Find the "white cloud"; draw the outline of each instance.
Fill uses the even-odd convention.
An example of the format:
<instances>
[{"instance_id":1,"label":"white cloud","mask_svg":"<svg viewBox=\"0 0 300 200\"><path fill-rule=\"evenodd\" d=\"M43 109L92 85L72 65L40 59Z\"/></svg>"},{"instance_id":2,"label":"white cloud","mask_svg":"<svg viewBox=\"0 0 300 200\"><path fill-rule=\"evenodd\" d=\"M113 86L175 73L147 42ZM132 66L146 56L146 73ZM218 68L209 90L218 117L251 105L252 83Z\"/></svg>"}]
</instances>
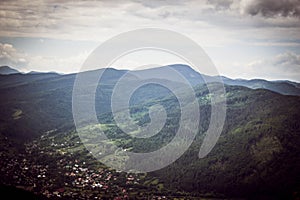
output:
<instances>
[{"instance_id":1,"label":"white cloud","mask_svg":"<svg viewBox=\"0 0 300 200\"><path fill-rule=\"evenodd\" d=\"M17 51L18 50L14 48L13 45L5 43L0 43L0 65L6 65L14 67L18 67L20 68L25 67L28 63L27 59L27 55L21 52Z\"/></svg>"},{"instance_id":2,"label":"white cloud","mask_svg":"<svg viewBox=\"0 0 300 200\"><path fill-rule=\"evenodd\" d=\"M61 73L71 73L78 72L80 69L83 63L86 59L89 53L85 52L74 56L66 57L60 58L62 57L48 56L36 56L32 57L29 59L28 68L30 68L30 71L37 71L46 72L53 71Z\"/></svg>"},{"instance_id":3,"label":"white cloud","mask_svg":"<svg viewBox=\"0 0 300 200\"><path fill-rule=\"evenodd\" d=\"M78 71L89 54L89 52L84 52L77 55L65 57L49 56L38 56L28 55L15 48L12 44L4 44L0 43L0 67L5 65L10 66L24 72L35 71L39 71L43 72L54 71L64 73L69 73Z\"/></svg>"},{"instance_id":4,"label":"white cloud","mask_svg":"<svg viewBox=\"0 0 300 200\"><path fill-rule=\"evenodd\" d=\"M250 63L245 67L250 68L248 71L252 71L252 76L261 77L267 77L271 79L285 79L294 80L299 82L300 80L300 55L292 52L284 52L286 53L279 54L275 56L270 58L257 60Z\"/></svg>"}]
</instances>

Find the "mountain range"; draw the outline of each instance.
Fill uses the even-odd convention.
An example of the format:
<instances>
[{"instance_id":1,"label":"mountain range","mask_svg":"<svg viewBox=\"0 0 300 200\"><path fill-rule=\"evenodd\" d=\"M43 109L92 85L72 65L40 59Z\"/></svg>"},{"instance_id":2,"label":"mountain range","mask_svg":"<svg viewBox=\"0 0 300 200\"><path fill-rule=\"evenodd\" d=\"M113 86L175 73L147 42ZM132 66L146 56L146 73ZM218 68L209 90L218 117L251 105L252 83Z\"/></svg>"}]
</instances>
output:
<instances>
[{"instance_id":1,"label":"mountain range","mask_svg":"<svg viewBox=\"0 0 300 200\"><path fill-rule=\"evenodd\" d=\"M148 152L162 147L172 140L178 128L178 121L180 117L180 105L172 91L156 84L148 84L135 91L130 100L130 113L136 123L142 126L146 125L150 122L149 110L152 105L160 104L166 109L167 117L166 124L159 134L145 140L128 137L116 124L111 113L111 100L114 88L122 76L128 73L125 85L143 83L150 78L154 81L162 80L180 90L182 82L167 73L170 68L175 70L187 80L192 85L199 103L201 116L199 132L190 148L176 162L165 168L147 174L145 183L137 187L136 191L144 191L142 187L151 187L155 194L175 196L185 194L191 199L195 197L250 198L254 199L261 198L277 199L284 198L295 198L299 196L300 187L299 182L300 156L300 110L299 83L286 81L246 80L201 75L188 66L184 65L170 65L157 68L136 71L118 70L110 68L105 70L81 72L87 77L94 77L97 72L104 72L97 86L95 98L95 109L99 121L111 140L107 146L114 144L125 149L130 149L136 152ZM51 156L58 163L65 159L60 152L70 153L70 158L89 160L91 156L83 150L83 145L78 142L72 112L72 95L74 83L77 74L37 73L24 74L17 73L8 75L0 75L0 91L1 95L0 104L0 130L1 152L8 157L10 152L13 161L16 152L23 151L30 145L39 149L39 153L34 154L36 159L46 160ZM218 142L208 156L202 159L198 158L199 147L202 143L209 124L211 113L211 97L207 85L218 86L220 79L224 80L226 95L227 112L224 128ZM2 171L0 175L6 182L0 183L16 186L14 181L7 176ZM64 187L73 190L71 186L59 182L50 189ZM97 127L87 127L87 134L92 134ZM93 87L92 83L86 83L86 89ZM37 194L42 195L41 191L36 189ZM3 162L0 167L7 167ZM132 193L134 199L138 194ZM66 148L67 143L73 143ZM52 152L46 155L45 151Z\"/></svg>"},{"instance_id":2,"label":"mountain range","mask_svg":"<svg viewBox=\"0 0 300 200\"><path fill-rule=\"evenodd\" d=\"M187 65L179 64L175 64L173 65L158 67L150 69L134 71L130 71L130 73L140 79L146 79L154 76L158 79L166 79L175 82L179 80L174 80L174 76L166 76L169 68L173 69L177 71L189 81L191 85L196 86L194 85L223 81L224 84L229 85L235 85L247 87L253 89L267 89L281 94L288 95L295 95L300 96L300 83L289 81L287 80L269 81L262 79L253 79L249 80L243 79L233 79L223 76L210 76L198 73L193 69ZM22 73L17 70L7 66L2 66L0 69L0 75L15 74L19 74ZM34 71L27 73L31 75L36 74L43 74L43 78L48 76L49 74L53 75L58 73L52 72L47 73L35 72ZM123 74L129 71L127 70L115 70L115 74ZM30 81L36 80L29 77ZM71 75L75 76L76 74ZM22 77L22 79L26 77Z\"/></svg>"}]
</instances>

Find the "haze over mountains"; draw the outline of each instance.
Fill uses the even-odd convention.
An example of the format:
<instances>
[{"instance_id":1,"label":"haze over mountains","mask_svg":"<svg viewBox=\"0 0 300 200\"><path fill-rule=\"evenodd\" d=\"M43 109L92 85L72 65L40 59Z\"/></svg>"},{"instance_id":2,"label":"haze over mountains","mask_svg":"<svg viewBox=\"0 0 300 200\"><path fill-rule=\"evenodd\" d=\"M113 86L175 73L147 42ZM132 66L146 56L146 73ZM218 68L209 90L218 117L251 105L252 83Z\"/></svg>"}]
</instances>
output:
<instances>
[{"instance_id":1,"label":"haze over mountains","mask_svg":"<svg viewBox=\"0 0 300 200\"><path fill-rule=\"evenodd\" d=\"M130 71L130 74L134 75L140 79L146 79L149 77L157 77L157 79L165 79L176 82L179 80L174 80L174 76L166 76L167 72L169 67L176 70L188 80L192 86L199 84L205 84L205 82L209 83L214 82L220 82L221 79L226 85L237 85L247 87L253 89L267 89L281 94L288 95L295 95L300 96L300 83L289 81L287 80L269 81L262 79L253 79L249 80L243 79L231 79L227 77L223 76L211 76L200 74L187 65L179 64L175 64L173 65L165 66L135 71ZM15 69L7 66L2 66L0 69L0 75L16 74L21 73ZM45 73L41 72L30 72L27 74L53 74L51 75L57 74L54 72ZM115 73L123 74L129 71L127 70L117 70L116 68ZM75 74L70 75L75 77ZM46 75L42 77L48 77ZM35 80L35 78L32 79Z\"/></svg>"}]
</instances>

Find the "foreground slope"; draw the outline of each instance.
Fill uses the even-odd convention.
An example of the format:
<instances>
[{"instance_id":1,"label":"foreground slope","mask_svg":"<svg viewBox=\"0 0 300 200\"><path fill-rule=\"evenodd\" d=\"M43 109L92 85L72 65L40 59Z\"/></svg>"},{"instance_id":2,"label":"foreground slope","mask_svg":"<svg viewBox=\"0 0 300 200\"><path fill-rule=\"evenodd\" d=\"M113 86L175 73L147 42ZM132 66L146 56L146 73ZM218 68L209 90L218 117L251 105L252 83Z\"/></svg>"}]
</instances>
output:
<instances>
[{"instance_id":1,"label":"foreground slope","mask_svg":"<svg viewBox=\"0 0 300 200\"><path fill-rule=\"evenodd\" d=\"M264 90L252 90L241 87L232 86L226 87L227 95L227 113L225 125L220 139L217 144L207 157L200 159L197 157L203 137L201 133L187 153L172 165L160 171L153 173L159 176L171 187L192 192L194 191L203 192L212 191L224 193L230 196L252 196L266 194L276 197L281 195L286 198L285 194L291 198L292 194L299 192L300 187L299 183L300 177L299 173L300 165L300 150L299 146L300 142L300 101L299 97L285 96ZM205 105L200 113L205 115ZM202 126L207 126L204 119Z\"/></svg>"}]
</instances>

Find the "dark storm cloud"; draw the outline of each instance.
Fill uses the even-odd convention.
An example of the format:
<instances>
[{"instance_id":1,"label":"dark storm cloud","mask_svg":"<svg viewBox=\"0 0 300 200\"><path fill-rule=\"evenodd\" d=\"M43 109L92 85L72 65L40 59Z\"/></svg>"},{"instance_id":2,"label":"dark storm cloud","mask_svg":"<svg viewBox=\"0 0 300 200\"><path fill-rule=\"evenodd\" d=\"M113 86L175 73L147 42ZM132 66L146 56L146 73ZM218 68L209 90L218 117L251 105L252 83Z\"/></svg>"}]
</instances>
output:
<instances>
[{"instance_id":1,"label":"dark storm cloud","mask_svg":"<svg viewBox=\"0 0 300 200\"><path fill-rule=\"evenodd\" d=\"M250 1L246 1L243 6L245 7L243 9L245 13L255 16L253 15L261 15L265 17L274 17L278 16L289 17L300 17L300 0L252 0Z\"/></svg>"}]
</instances>

